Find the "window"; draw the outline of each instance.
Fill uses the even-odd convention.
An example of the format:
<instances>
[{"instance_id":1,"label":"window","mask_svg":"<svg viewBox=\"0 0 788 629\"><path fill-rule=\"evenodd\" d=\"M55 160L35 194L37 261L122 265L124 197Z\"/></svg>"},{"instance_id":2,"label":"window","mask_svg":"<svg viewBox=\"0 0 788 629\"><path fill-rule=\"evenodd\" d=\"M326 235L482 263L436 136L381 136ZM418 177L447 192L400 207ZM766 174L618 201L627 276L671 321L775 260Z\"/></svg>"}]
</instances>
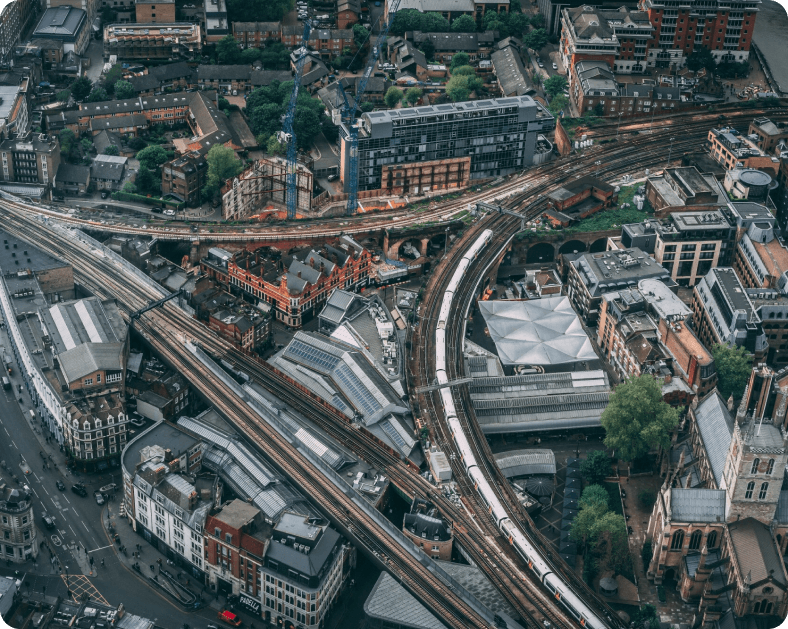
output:
<instances>
[{"instance_id":1,"label":"window","mask_svg":"<svg viewBox=\"0 0 788 629\"><path fill-rule=\"evenodd\" d=\"M689 547L690 550L697 550L700 548L700 544L702 539L702 530L697 530L692 533L690 538Z\"/></svg>"},{"instance_id":2,"label":"window","mask_svg":"<svg viewBox=\"0 0 788 629\"><path fill-rule=\"evenodd\" d=\"M679 550L682 548L684 539L684 532L681 528L674 533L671 541L671 545L670 550Z\"/></svg>"},{"instance_id":3,"label":"window","mask_svg":"<svg viewBox=\"0 0 788 629\"><path fill-rule=\"evenodd\" d=\"M774 469L775 461L774 459L770 459L768 463L766 474L771 475L772 474Z\"/></svg>"},{"instance_id":4,"label":"window","mask_svg":"<svg viewBox=\"0 0 788 629\"><path fill-rule=\"evenodd\" d=\"M715 548L717 544L716 545L717 539L717 532L715 531L711 531L708 535L706 544L709 549Z\"/></svg>"},{"instance_id":5,"label":"window","mask_svg":"<svg viewBox=\"0 0 788 629\"><path fill-rule=\"evenodd\" d=\"M755 458L752 463L751 472L749 473L753 474L757 474L760 461L760 459L759 458Z\"/></svg>"},{"instance_id":6,"label":"window","mask_svg":"<svg viewBox=\"0 0 788 629\"><path fill-rule=\"evenodd\" d=\"M85 378L84 380L84 384L85 386L92 385L93 381L93 379L91 378Z\"/></svg>"},{"instance_id":7,"label":"window","mask_svg":"<svg viewBox=\"0 0 788 629\"><path fill-rule=\"evenodd\" d=\"M754 489L755 484L754 481L752 481L748 483L745 494L745 499L751 499Z\"/></svg>"},{"instance_id":8,"label":"window","mask_svg":"<svg viewBox=\"0 0 788 629\"><path fill-rule=\"evenodd\" d=\"M766 498L769 483L767 482L762 483L762 484L760 488L759 495L759 499L762 500Z\"/></svg>"}]
</instances>

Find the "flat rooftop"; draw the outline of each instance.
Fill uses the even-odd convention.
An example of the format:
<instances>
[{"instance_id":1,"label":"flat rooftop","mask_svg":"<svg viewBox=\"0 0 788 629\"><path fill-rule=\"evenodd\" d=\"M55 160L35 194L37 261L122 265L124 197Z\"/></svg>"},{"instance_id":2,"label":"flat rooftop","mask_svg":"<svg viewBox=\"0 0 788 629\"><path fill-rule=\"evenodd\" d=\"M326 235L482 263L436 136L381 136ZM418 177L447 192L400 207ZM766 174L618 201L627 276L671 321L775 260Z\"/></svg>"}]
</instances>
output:
<instances>
[{"instance_id":1,"label":"flat rooftop","mask_svg":"<svg viewBox=\"0 0 788 629\"><path fill-rule=\"evenodd\" d=\"M129 442L123 452L121 462L124 469L133 476L137 465L142 461L141 454L144 449L154 446L160 446L170 449L176 456L188 450L200 441L186 432L165 422L158 422Z\"/></svg>"},{"instance_id":2,"label":"flat rooftop","mask_svg":"<svg viewBox=\"0 0 788 629\"><path fill-rule=\"evenodd\" d=\"M60 268L69 267L67 263L54 257L19 239L4 231L0 231L0 268L5 273L27 269L36 272Z\"/></svg>"},{"instance_id":3,"label":"flat rooftop","mask_svg":"<svg viewBox=\"0 0 788 629\"><path fill-rule=\"evenodd\" d=\"M714 268L710 272L720 285L726 298L735 311L743 311L750 315L753 309L750 301L740 281L732 268L728 267Z\"/></svg>"}]
</instances>

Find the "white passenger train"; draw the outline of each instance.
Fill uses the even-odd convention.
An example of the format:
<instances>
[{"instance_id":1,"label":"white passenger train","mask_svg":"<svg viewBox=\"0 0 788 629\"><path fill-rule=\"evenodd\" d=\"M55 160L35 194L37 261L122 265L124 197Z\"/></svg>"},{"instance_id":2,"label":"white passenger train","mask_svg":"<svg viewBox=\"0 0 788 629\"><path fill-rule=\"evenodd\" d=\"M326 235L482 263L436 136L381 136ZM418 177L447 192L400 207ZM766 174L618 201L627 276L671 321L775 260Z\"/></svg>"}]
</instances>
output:
<instances>
[{"instance_id":1,"label":"white passenger train","mask_svg":"<svg viewBox=\"0 0 788 629\"><path fill-rule=\"evenodd\" d=\"M439 388L445 416L467 474L474 484L475 488L498 526L528 566L573 618L582 626L592 629L603 629L606 625L570 588L552 569L540 552L510 519L492 487L478 467L473 451L458 419L450 387ZM446 324L452 308L454 295L471 263L494 236L492 230L485 230L461 260L444 294L439 314L436 332L436 374L439 385L448 382L446 371Z\"/></svg>"}]
</instances>

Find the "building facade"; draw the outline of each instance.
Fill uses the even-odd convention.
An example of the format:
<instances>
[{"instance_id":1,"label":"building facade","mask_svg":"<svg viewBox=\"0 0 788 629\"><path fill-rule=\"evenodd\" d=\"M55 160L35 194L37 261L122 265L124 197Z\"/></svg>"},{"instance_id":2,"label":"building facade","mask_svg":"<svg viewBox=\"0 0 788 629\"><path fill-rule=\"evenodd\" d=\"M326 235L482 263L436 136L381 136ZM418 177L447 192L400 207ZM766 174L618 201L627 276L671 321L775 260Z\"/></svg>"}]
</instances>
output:
<instances>
[{"instance_id":1,"label":"building facade","mask_svg":"<svg viewBox=\"0 0 788 629\"><path fill-rule=\"evenodd\" d=\"M56 136L48 136L43 134L29 136L26 140L4 140L0 145L0 158L2 158L2 169L0 173L0 180L9 182L38 183L47 186L51 185L60 165L60 145Z\"/></svg>"},{"instance_id":2,"label":"building facade","mask_svg":"<svg viewBox=\"0 0 788 629\"><path fill-rule=\"evenodd\" d=\"M729 128L715 129L709 131L707 141L711 157L721 164L728 170L738 167L762 170L769 172L772 176L776 176L779 169L779 160L775 157L770 156L760 149L755 141L739 134L735 129Z\"/></svg>"},{"instance_id":3,"label":"building facade","mask_svg":"<svg viewBox=\"0 0 788 629\"><path fill-rule=\"evenodd\" d=\"M399 189L404 194L416 194L424 191L457 187L460 182L483 178L503 176L519 171L532 163L537 136L554 128L555 120L542 106L528 96L367 113L361 117L358 142L359 159L358 190ZM340 131L340 172L345 192L349 190L349 159L350 145L349 130L343 126ZM449 173L435 167L441 165L453 164ZM419 164L424 164L430 171L429 175L422 173Z\"/></svg>"},{"instance_id":4,"label":"building facade","mask_svg":"<svg viewBox=\"0 0 788 629\"><path fill-rule=\"evenodd\" d=\"M165 60L176 58L193 59L201 54L203 45L201 28L197 25L186 22L159 22L155 24L143 23L109 24L104 27L104 58L108 60L114 54L118 59L143 61L152 59Z\"/></svg>"},{"instance_id":5,"label":"building facade","mask_svg":"<svg viewBox=\"0 0 788 629\"><path fill-rule=\"evenodd\" d=\"M0 558L13 563L23 563L29 560L35 560L38 554L39 547L32 503L32 495L25 490L13 488L5 483L0 483L0 550Z\"/></svg>"},{"instance_id":6,"label":"building facade","mask_svg":"<svg viewBox=\"0 0 788 629\"><path fill-rule=\"evenodd\" d=\"M58 0L48 0L47 4L53 7L46 10L32 34L32 39L50 40L62 43L64 53L72 52L76 55L83 55L89 43L91 30L90 25L95 15L95 0L86 0L87 7L92 10L93 16L85 9L71 6L69 2L58 2ZM78 0L74 3L83 4Z\"/></svg>"},{"instance_id":7,"label":"building facade","mask_svg":"<svg viewBox=\"0 0 788 629\"><path fill-rule=\"evenodd\" d=\"M136 23L176 23L175 10L175 4L174 0L135 0Z\"/></svg>"}]
</instances>

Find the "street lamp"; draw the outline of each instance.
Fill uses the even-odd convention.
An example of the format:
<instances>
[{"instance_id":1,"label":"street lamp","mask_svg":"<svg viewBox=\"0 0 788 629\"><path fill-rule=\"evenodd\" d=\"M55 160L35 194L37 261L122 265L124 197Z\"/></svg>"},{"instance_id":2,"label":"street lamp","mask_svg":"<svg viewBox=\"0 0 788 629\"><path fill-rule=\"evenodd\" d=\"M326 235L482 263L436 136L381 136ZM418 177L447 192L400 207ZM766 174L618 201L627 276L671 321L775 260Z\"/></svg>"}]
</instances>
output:
<instances>
[{"instance_id":1,"label":"street lamp","mask_svg":"<svg viewBox=\"0 0 788 629\"><path fill-rule=\"evenodd\" d=\"M69 598L71 597L70 584L68 570L68 565L64 566L65 570L66 577L67 593L67 597Z\"/></svg>"},{"instance_id":2,"label":"street lamp","mask_svg":"<svg viewBox=\"0 0 788 629\"><path fill-rule=\"evenodd\" d=\"M667 166L669 166L671 160L672 152L672 146L673 142L675 139L676 138L672 137L670 139L670 144L669 155L668 159Z\"/></svg>"}]
</instances>

